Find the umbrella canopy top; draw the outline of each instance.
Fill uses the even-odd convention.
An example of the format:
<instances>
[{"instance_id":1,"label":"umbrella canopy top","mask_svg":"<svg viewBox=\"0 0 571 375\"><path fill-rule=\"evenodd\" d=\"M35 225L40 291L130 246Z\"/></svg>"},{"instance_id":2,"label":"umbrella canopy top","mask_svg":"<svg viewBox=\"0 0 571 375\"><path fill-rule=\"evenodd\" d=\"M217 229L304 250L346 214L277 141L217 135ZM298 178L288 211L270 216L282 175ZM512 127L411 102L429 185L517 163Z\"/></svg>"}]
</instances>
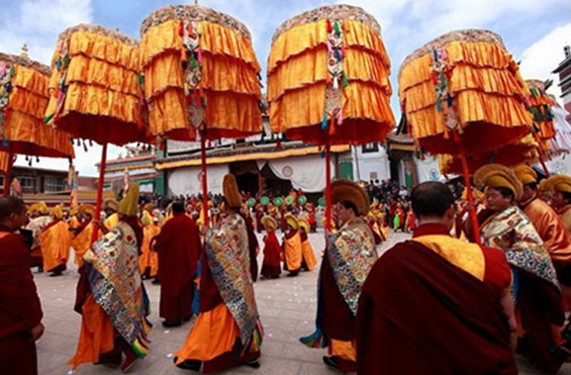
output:
<instances>
[{"instance_id":1,"label":"umbrella canopy top","mask_svg":"<svg viewBox=\"0 0 571 375\"><path fill-rule=\"evenodd\" d=\"M50 100L46 113L46 121L54 124L60 129L68 132L75 137L90 139L100 143L111 143L122 145L131 142L148 140L144 117L144 107L142 89L140 81L140 55L137 41L117 31L94 25L82 24L67 29L60 34L52 61L53 72L50 81Z\"/></svg>"},{"instance_id":2,"label":"umbrella canopy top","mask_svg":"<svg viewBox=\"0 0 571 375\"><path fill-rule=\"evenodd\" d=\"M171 20L192 20L197 22L204 21L215 23L235 30L251 41L251 35L248 29L244 24L233 17L204 6L194 5L170 5L156 10L143 20L140 30L141 38L153 27Z\"/></svg>"},{"instance_id":3,"label":"umbrella canopy top","mask_svg":"<svg viewBox=\"0 0 571 375\"><path fill-rule=\"evenodd\" d=\"M15 153L38 156L59 157L73 157L74 153L69 135L45 124L43 120L44 113L48 103L48 84L50 68L25 56L17 56L0 53L0 135L2 139L0 149Z\"/></svg>"},{"instance_id":4,"label":"umbrella canopy top","mask_svg":"<svg viewBox=\"0 0 571 375\"><path fill-rule=\"evenodd\" d=\"M231 138L243 138L262 132L260 105L262 99L261 86L258 75L261 69L252 46L250 34L246 26L232 17L202 6L169 6L155 11L142 22L141 62L144 78L144 92L149 111L149 130L154 136L183 141L194 140L198 132L206 139Z\"/></svg>"},{"instance_id":5,"label":"umbrella canopy top","mask_svg":"<svg viewBox=\"0 0 571 375\"><path fill-rule=\"evenodd\" d=\"M406 57L401 65L398 76L400 81L400 79L403 69L412 61L417 59L427 54L433 53L433 50L437 48L441 48L451 43L456 42L479 43L488 43L497 45L503 49L505 49L504 43L501 36L489 30L481 29L464 29L462 30L456 30L442 35L429 42Z\"/></svg>"},{"instance_id":6,"label":"umbrella canopy top","mask_svg":"<svg viewBox=\"0 0 571 375\"><path fill-rule=\"evenodd\" d=\"M411 133L423 151L436 154L444 153L455 154L460 153L459 142L468 153L479 153L488 152L510 144L528 134L531 130L532 122L531 116L527 109L529 102L529 91L520 75L518 65L505 48L501 37L491 31L470 29L450 32L428 43L414 52L404 60L399 72L399 95L401 106L411 127Z\"/></svg>"},{"instance_id":7,"label":"umbrella canopy top","mask_svg":"<svg viewBox=\"0 0 571 375\"><path fill-rule=\"evenodd\" d=\"M298 26L321 20L328 20L332 21L339 20L352 20L357 21L366 25L379 35L381 34L381 27L375 18L360 7L352 6L342 4L344 5L337 5L325 6L307 11L289 19L284 22L280 26L275 32L272 38L272 43L275 43L280 36L286 32Z\"/></svg>"},{"instance_id":8,"label":"umbrella canopy top","mask_svg":"<svg viewBox=\"0 0 571 375\"><path fill-rule=\"evenodd\" d=\"M287 137L315 144L359 144L380 141L394 128L395 121L389 102L392 91L389 79L391 64L380 34L380 27L377 21L361 8L345 5L323 7L308 11L285 22L275 32L268 62L268 83L267 95L270 111L270 126L273 132L286 133Z\"/></svg>"}]
</instances>

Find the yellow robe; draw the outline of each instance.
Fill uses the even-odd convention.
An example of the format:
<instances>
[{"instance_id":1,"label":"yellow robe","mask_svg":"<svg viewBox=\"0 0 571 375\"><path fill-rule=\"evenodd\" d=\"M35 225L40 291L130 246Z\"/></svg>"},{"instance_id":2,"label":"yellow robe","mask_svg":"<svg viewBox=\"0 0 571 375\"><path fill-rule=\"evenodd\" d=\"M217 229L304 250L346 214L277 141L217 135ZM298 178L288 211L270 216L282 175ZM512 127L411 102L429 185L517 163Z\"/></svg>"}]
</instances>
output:
<instances>
[{"instance_id":1,"label":"yellow robe","mask_svg":"<svg viewBox=\"0 0 571 375\"><path fill-rule=\"evenodd\" d=\"M91 221L86 227L71 240L71 245L75 252L75 262L80 268L83 264L83 256L91 246L92 236L95 229L95 225ZM102 234L100 231L98 237L98 239Z\"/></svg>"},{"instance_id":2,"label":"yellow robe","mask_svg":"<svg viewBox=\"0 0 571 375\"><path fill-rule=\"evenodd\" d=\"M571 241L562 221L553 209L546 203L537 197L528 204L524 206L523 211L530 220L544 243L546 249L549 253L552 260L563 263L567 263L571 262Z\"/></svg>"},{"instance_id":3,"label":"yellow robe","mask_svg":"<svg viewBox=\"0 0 571 375\"><path fill-rule=\"evenodd\" d=\"M288 238L284 236L284 245L285 261L288 272L297 271L301 268L302 254L302 246L301 237L298 229L292 237Z\"/></svg>"},{"instance_id":4,"label":"yellow robe","mask_svg":"<svg viewBox=\"0 0 571 375\"><path fill-rule=\"evenodd\" d=\"M43 264L44 270L49 272L58 266L64 264L66 264L69 257L69 253L71 245L71 236L68 230L68 225L65 221L61 220L56 223L44 229L40 235L40 239L43 255Z\"/></svg>"},{"instance_id":5,"label":"yellow robe","mask_svg":"<svg viewBox=\"0 0 571 375\"><path fill-rule=\"evenodd\" d=\"M103 223L109 232L110 231L119 223L119 214L117 213L112 214L112 215L105 219Z\"/></svg>"},{"instance_id":6,"label":"yellow robe","mask_svg":"<svg viewBox=\"0 0 571 375\"><path fill-rule=\"evenodd\" d=\"M158 256L157 252L153 251L150 247L151 240L160 233L160 227L154 223L148 225L143 228L144 235L142 244L141 249L142 254L139 257L139 269L141 274L143 274L148 266L150 269L150 276L153 277L157 275L158 269Z\"/></svg>"},{"instance_id":7,"label":"yellow robe","mask_svg":"<svg viewBox=\"0 0 571 375\"><path fill-rule=\"evenodd\" d=\"M311 244L308 236L307 239L301 243L302 251L302 255L308 268L310 271L314 269L317 264L317 261Z\"/></svg>"}]
</instances>

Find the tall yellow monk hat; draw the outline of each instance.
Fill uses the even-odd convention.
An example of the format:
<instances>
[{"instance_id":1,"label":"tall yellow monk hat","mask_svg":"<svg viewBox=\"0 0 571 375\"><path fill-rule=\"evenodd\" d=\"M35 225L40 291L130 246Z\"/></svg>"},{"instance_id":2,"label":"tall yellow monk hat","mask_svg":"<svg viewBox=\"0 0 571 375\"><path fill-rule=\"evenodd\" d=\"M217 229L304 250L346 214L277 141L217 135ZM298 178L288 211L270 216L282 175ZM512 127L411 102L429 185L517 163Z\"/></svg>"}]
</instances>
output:
<instances>
[{"instance_id":1,"label":"tall yellow monk hat","mask_svg":"<svg viewBox=\"0 0 571 375\"><path fill-rule=\"evenodd\" d=\"M116 201L118 200L112 199L106 199L103 204L103 210L108 209L108 208L114 210L114 211L118 211L119 209L119 202Z\"/></svg>"},{"instance_id":2,"label":"tall yellow monk hat","mask_svg":"<svg viewBox=\"0 0 571 375\"><path fill-rule=\"evenodd\" d=\"M264 227L264 228L274 230L274 232L277 228L277 223L275 219L271 216L267 215L262 217L261 222Z\"/></svg>"},{"instance_id":3,"label":"tall yellow monk hat","mask_svg":"<svg viewBox=\"0 0 571 375\"><path fill-rule=\"evenodd\" d=\"M311 231L311 227L308 221L304 218L298 218L299 226L299 227L304 229L307 234L309 234Z\"/></svg>"},{"instance_id":4,"label":"tall yellow monk hat","mask_svg":"<svg viewBox=\"0 0 571 375\"><path fill-rule=\"evenodd\" d=\"M224 175L223 184L223 194L229 207L235 209L240 208L242 203L242 198L240 194L235 176L231 174Z\"/></svg>"},{"instance_id":5,"label":"tall yellow monk hat","mask_svg":"<svg viewBox=\"0 0 571 375\"><path fill-rule=\"evenodd\" d=\"M54 218L58 219L62 219L63 217L63 210L61 205L57 205L51 209L50 213Z\"/></svg>"},{"instance_id":6,"label":"tall yellow monk hat","mask_svg":"<svg viewBox=\"0 0 571 375\"><path fill-rule=\"evenodd\" d=\"M129 182L128 188L124 197L119 204L118 213L127 216L132 217L137 216L138 210L139 186L136 182Z\"/></svg>"},{"instance_id":7,"label":"tall yellow monk hat","mask_svg":"<svg viewBox=\"0 0 571 375\"><path fill-rule=\"evenodd\" d=\"M515 167L514 171L517 177L521 182L524 185L533 183L537 183L537 174L534 169L527 165L523 164L522 164Z\"/></svg>"},{"instance_id":8,"label":"tall yellow monk hat","mask_svg":"<svg viewBox=\"0 0 571 375\"><path fill-rule=\"evenodd\" d=\"M141 222L143 226L146 226L152 224L153 220L152 216L151 215L148 211L143 211L142 217L141 218Z\"/></svg>"},{"instance_id":9,"label":"tall yellow monk hat","mask_svg":"<svg viewBox=\"0 0 571 375\"><path fill-rule=\"evenodd\" d=\"M80 213L83 213L91 215L93 217L95 216L95 212L96 210L95 206L94 206L90 204L81 204L78 209L79 214Z\"/></svg>"},{"instance_id":10,"label":"tall yellow monk hat","mask_svg":"<svg viewBox=\"0 0 571 375\"><path fill-rule=\"evenodd\" d=\"M47 215L49 213L49 209L45 202L43 201L42 201L38 203L37 209L39 213L43 215Z\"/></svg>"},{"instance_id":11,"label":"tall yellow monk hat","mask_svg":"<svg viewBox=\"0 0 571 375\"><path fill-rule=\"evenodd\" d=\"M571 177L564 175L555 175L557 176L552 176L542 181L540 185L540 190L546 191L571 193Z\"/></svg>"},{"instance_id":12,"label":"tall yellow monk hat","mask_svg":"<svg viewBox=\"0 0 571 375\"><path fill-rule=\"evenodd\" d=\"M333 182L331 186L332 201L333 205L339 202L348 201L353 203L361 215L366 215L370 209L369 198L367 194L359 185L352 181L346 180L338 180Z\"/></svg>"},{"instance_id":13,"label":"tall yellow monk hat","mask_svg":"<svg viewBox=\"0 0 571 375\"><path fill-rule=\"evenodd\" d=\"M476 185L485 186L491 188L497 188L501 187L509 189L513 192L515 200L520 200L523 190L522 183L517 177L512 169L500 164L487 164L476 171L473 176Z\"/></svg>"},{"instance_id":14,"label":"tall yellow monk hat","mask_svg":"<svg viewBox=\"0 0 571 375\"><path fill-rule=\"evenodd\" d=\"M289 225L295 230L297 230L299 227L299 222L297 218L292 214L291 213L287 213L284 217L287 225Z\"/></svg>"}]
</instances>

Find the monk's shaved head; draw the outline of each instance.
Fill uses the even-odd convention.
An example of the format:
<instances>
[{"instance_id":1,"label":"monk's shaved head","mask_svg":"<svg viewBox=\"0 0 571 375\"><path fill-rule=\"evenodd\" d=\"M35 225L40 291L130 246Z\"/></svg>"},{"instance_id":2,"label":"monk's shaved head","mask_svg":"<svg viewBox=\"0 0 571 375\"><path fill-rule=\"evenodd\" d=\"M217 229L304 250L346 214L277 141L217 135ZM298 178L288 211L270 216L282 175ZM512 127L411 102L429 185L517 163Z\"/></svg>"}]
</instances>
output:
<instances>
[{"instance_id":1,"label":"monk's shaved head","mask_svg":"<svg viewBox=\"0 0 571 375\"><path fill-rule=\"evenodd\" d=\"M420 184L413 189L411 195L412 208L415 215L420 218L427 217L443 217L448 209L454 204L455 200L450 190L446 184L439 182L434 182L425 182Z\"/></svg>"},{"instance_id":2,"label":"monk's shaved head","mask_svg":"<svg viewBox=\"0 0 571 375\"><path fill-rule=\"evenodd\" d=\"M16 197L12 196L6 197L0 197L0 223L10 217L11 214L16 213L20 213L27 208L26 207L24 201Z\"/></svg>"}]
</instances>

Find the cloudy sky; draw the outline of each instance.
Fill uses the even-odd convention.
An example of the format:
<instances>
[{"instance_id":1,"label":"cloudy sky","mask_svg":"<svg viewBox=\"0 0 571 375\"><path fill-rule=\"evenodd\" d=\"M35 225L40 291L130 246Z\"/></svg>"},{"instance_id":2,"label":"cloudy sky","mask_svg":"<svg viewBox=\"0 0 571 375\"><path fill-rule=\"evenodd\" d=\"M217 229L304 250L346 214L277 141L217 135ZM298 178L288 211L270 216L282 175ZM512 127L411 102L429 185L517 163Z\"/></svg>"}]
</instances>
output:
<instances>
[{"instance_id":1,"label":"cloudy sky","mask_svg":"<svg viewBox=\"0 0 571 375\"><path fill-rule=\"evenodd\" d=\"M392 82L396 88L396 73L404 57L423 44L448 31L465 28L486 28L500 34L509 50L521 64L522 75L526 78L557 79L551 72L564 59L563 46L571 43L571 1L567 0L356 0L342 2L360 6L375 16L381 25L383 37L393 65ZM49 64L57 36L64 28L81 23L92 23L119 30L139 40L139 24L151 11L174 2L162 0L0 0L0 52L19 54L23 43L28 43L30 58ZM245 23L251 30L255 50L260 63L265 67L273 31L285 20L306 10L331 3L314 0L199 0L200 4L231 15ZM82 175L96 175L94 163L100 158L100 147L92 147L87 154L80 148L76 149L77 156L76 165ZM67 161L45 158L40 161L41 167L67 169ZM116 157L122 150L112 146L109 151L109 158ZM392 100L393 110L398 111L397 98L394 94ZM555 86L550 91L559 97L560 90ZM26 165L23 157L19 157L17 164ZM397 119L401 113L395 112Z\"/></svg>"}]
</instances>

